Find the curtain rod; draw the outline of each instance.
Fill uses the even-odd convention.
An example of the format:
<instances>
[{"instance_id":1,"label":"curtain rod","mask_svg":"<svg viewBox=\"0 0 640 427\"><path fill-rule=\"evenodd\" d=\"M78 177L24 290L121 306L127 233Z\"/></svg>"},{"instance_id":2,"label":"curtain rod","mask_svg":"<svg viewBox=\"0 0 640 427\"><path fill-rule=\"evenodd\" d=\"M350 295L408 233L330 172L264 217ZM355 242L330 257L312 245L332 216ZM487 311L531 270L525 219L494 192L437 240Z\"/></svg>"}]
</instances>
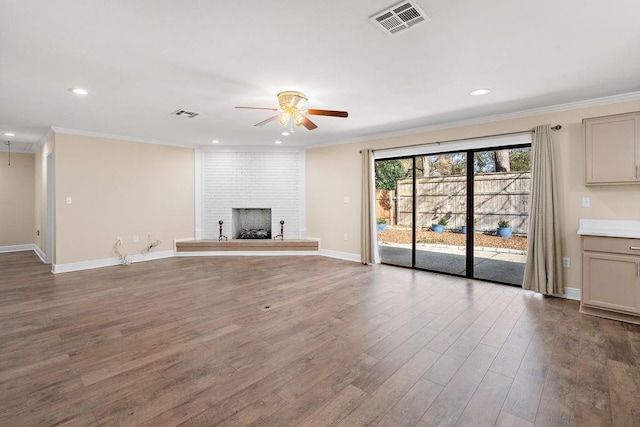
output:
<instances>
[{"instance_id":1,"label":"curtain rod","mask_svg":"<svg viewBox=\"0 0 640 427\"><path fill-rule=\"evenodd\" d=\"M442 143L454 142L464 140L472 140L488 138L495 137L506 136L520 134L528 132L534 132L534 129L527 130L515 132L511 132L496 134L473 137L453 139L451 140L437 141L426 143L411 144L409 145L392 147L384 148L389 149L408 148L430 144L435 144L439 145ZM549 128L552 130L559 130L563 127L559 124ZM362 153L361 149L358 153Z\"/></svg>"}]
</instances>

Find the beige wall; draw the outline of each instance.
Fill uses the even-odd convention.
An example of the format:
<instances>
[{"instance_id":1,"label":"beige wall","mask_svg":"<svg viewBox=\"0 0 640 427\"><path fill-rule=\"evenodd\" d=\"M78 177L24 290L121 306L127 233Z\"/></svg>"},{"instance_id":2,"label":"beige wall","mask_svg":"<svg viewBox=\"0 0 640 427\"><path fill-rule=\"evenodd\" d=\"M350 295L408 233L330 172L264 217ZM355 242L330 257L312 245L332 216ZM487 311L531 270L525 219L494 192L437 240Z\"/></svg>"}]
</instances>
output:
<instances>
[{"instance_id":1,"label":"beige wall","mask_svg":"<svg viewBox=\"0 0 640 427\"><path fill-rule=\"evenodd\" d=\"M34 158L34 154L11 153L11 163L9 167L9 153L0 151L0 246L20 245L34 243Z\"/></svg>"},{"instance_id":2,"label":"beige wall","mask_svg":"<svg viewBox=\"0 0 640 427\"><path fill-rule=\"evenodd\" d=\"M560 191L564 256L571 256L572 266L566 272L566 287L580 287L581 267L580 240L577 233L579 218L640 220L640 185L629 185L598 187L584 185L584 136L581 122L583 118L594 117L640 110L640 102L634 101L537 115L476 125L440 130L307 150L307 235L321 239L322 249L352 254L360 254L361 157L358 150L367 147L377 149L414 144L418 144L527 130L541 124L562 125L562 130L552 132ZM583 196L591 196L591 208L581 208L581 202ZM342 199L346 196L351 200L347 205ZM343 234L348 234L348 241L343 240Z\"/></svg>"},{"instance_id":3,"label":"beige wall","mask_svg":"<svg viewBox=\"0 0 640 427\"><path fill-rule=\"evenodd\" d=\"M148 235L163 242L152 251L173 250L173 240L177 238L189 238L194 236L194 150L190 149L56 133L55 138L55 201L56 207L55 224L56 242L55 246L56 264L62 264L114 257L113 248L118 236L122 237L126 253L131 255L140 253L148 241ZM140 243L133 243L133 235L139 235ZM72 198L72 204L65 203L67 196Z\"/></svg>"}]
</instances>

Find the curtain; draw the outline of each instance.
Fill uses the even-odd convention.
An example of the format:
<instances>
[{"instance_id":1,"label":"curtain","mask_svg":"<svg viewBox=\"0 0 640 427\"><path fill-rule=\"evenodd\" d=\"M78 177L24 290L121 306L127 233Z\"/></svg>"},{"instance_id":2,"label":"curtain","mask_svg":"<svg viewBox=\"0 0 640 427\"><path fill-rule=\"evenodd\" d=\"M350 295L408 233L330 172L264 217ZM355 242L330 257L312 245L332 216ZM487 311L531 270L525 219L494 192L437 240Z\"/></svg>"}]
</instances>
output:
<instances>
[{"instance_id":1,"label":"curtain","mask_svg":"<svg viewBox=\"0 0 640 427\"><path fill-rule=\"evenodd\" d=\"M535 127L532 149L531 200L527 255L523 284L523 289L527 289L544 294L564 294L564 286L562 282L562 267L560 238L559 205L552 151L551 131L549 125Z\"/></svg>"},{"instance_id":2,"label":"curtain","mask_svg":"<svg viewBox=\"0 0 640 427\"><path fill-rule=\"evenodd\" d=\"M361 225L361 262L364 264L371 264L376 262L376 235L375 228L376 224L373 218L375 215L375 201L374 167L373 150L369 149L362 149L362 188Z\"/></svg>"}]
</instances>

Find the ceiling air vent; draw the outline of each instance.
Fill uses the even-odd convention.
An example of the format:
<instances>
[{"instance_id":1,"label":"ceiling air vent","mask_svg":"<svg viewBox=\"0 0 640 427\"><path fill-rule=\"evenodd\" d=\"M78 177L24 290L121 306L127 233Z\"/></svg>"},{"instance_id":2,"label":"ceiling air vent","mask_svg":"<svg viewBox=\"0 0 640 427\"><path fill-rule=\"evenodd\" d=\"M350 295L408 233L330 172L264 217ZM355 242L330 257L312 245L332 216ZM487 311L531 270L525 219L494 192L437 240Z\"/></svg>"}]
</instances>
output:
<instances>
[{"instance_id":1,"label":"ceiling air vent","mask_svg":"<svg viewBox=\"0 0 640 427\"><path fill-rule=\"evenodd\" d=\"M370 17L371 22L387 34L393 35L403 30L408 29L417 24L423 22L430 21L430 19L423 10L419 7L415 1L411 2L403 1Z\"/></svg>"},{"instance_id":2,"label":"ceiling air vent","mask_svg":"<svg viewBox=\"0 0 640 427\"><path fill-rule=\"evenodd\" d=\"M193 118L199 115L199 113L191 112L186 110L180 109L173 112L172 115L181 116L179 117Z\"/></svg>"}]
</instances>

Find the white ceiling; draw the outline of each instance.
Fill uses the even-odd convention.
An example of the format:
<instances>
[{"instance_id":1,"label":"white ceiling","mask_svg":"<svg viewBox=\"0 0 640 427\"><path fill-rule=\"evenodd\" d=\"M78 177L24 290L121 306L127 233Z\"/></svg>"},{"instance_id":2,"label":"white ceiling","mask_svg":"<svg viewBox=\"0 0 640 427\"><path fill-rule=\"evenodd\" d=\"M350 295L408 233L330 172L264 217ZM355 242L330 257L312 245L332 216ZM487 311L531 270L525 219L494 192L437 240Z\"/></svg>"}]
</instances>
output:
<instances>
[{"instance_id":1,"label":"white ceiling","mask_svg":"<svg viewBox=\"0 0 640 427\"><path fill-rule=\"evenodd\" d=\"M13 142L33 145L53 126L191 146L206 145L216 138L223 145L272 145L276 139L297 147L347 141L374 135L626 93L640 90L640 2L636 0L459 0L416 0L432 20L390 38L370 22L368 17L396 3L392 0L253 0L231 1L197 0L0 0L0 132L14 132ZM282 128L276 121L259 128L251 126L271 116L269 111L237 110L234 106L277 107L276 93L285 90L298 90L309 96L308 108L349 110L349 118L311 117L319 128L310 132L300 126L291 136L281 137ZM194 119L174 117L170 113L180 108L201 113ZM468 92L481 87L492 88L491 94L474 98ZM74 86L88 89L91 94L82 98L67 91Z\"/></svg>"}]
</instances>

